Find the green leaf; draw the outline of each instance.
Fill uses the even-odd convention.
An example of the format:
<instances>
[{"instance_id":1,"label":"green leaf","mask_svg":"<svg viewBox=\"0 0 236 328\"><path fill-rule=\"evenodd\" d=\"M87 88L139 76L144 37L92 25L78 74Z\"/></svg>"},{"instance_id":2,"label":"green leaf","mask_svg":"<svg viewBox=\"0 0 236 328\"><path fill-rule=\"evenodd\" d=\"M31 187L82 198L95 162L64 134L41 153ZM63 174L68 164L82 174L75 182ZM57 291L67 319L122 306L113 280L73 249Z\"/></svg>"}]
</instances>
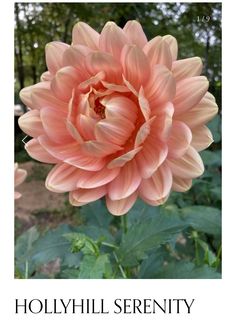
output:
<instances>
[{"instance_id":1,"label":"green leaf","mask_svg":"<svg viewBox=\"0 0 236 328\"><path fill-rule=\"evenodd\" d=\"M71 243L64 238L63 235L73 231L71 227L67 225L62 225L57 228L53 230L50 230L44 234L41 238L38 239L34 246L32 258L34 262L38 265L40 265L56 259L56 258L60 258L63 260L67 255L70 251L70 247Z\"/></svg>"},{"instance_id":2,"label":"green leaf","mask_svg":"<svg viewBox=\"0 0 236 328\"><path fill-rule=\"evenodd\" d=\"M216 236L220 236L221 234L221 212L219 209L211 207L203 206L189 206L191 207L187 207L180 210L182 217L186 223L188 225L199 231L210 234Z\"/></svg>"},{"instance_id":3,"label":"green leaf","mask_svg":"<svg viewBox=\"0 0 236 328\"><path fill-rule=\"evenodd\" d=\"M220 115L216 115L214 119L209 123L208 122L208 126L211 131L213 135L214 142L218 143L221 139L221 119Z\"/></svg>"},{"instance_id":4,"label":"green leaf","mask_svg":"<svg viewBox=\"0 0 236 328\"><path fill-rule=\"evenodd\" d=\"M88 254L98 256L99 254L99 249L95 241L94 241L90 238L84 234L73 232L74 233L69 233L64 235L65 238L71 242L71 249L72 253L77 253L81 251L84 254Z\"/></svg>"},{"instance_id":5,"label":"green leaf","mask_svg":"<svg viewBox=\"0 0 236 328\"><path fill-rule=\"evenodd\" d=\"M15 248L16 268L16 272L18 272L18 275L27 278L35 269L34 263L33 263L31 259L32 253L32 249L34 244L39 237L39 233L36 228L37 227L33 226L21 235L18 238L16 242Z\"/></svg>"},{"instance_id":6,"label":"green leaf","mask_svg":"<svg viewBox=\"0 0 236 328\"><path fill-rule=\"evenodd\" d=\"M86 220L87 225L91 225L102 228L107 228L113 218L111 214L108 211L103 201L99 200L97 201L89 204L82 207L81 210L81 214Z\"/></svg>"},{"instance_id":7,"label":"green leaf","mask_svg":"<svg viewBox=\"0 0 236 328\"><path fill-rule=\"evenodd\" d=\"M143 279L151 279L155 277L153 275L161 269L159 268L162 268L164 261L164 257L166 254L166 252L161 248L160 248L153 254L149 255L147 259L144 259L144 261L142 261L138 275L138 278Z\"/></svg>"},{"instance_id":8,"label":"green leaf","mask_svg":"<svg viewBox=\"0 0 236 328\"><path fill-rule=\"evenodd\" d=\"M110 270L110 263L109 256L106 254L102 254L97 257L92 255L85 255L81 263L79 273L79 278L82 279L100 279L106 277L106 275Z\"/></svg>"},{"instance_id":9,"label":"green leaf","mask_svg":"<svg viewBox=\"0 0 236 328\"><path fill-rule=\"evenodd\" d=\"M179 231L185 227L185 223L178 219L178 212L175 217L167 217L164 215L155 218L149 219L144 219L143 222L137 224L130 227L127 234L123 235L122 241L120 246L117 252L118 257L122 265L130 267L138 264L140 260L145 258L147 252L151 250L156 249L162 244L167 242L174 238Z\"/></svg>"},{"instance_id":10,"label":"green leaf","mask_svg":"<svg viewBox=\"0 0 236 328\"><path fill-rule=\"evenodd\" d=\"M210 266L214 266L215 265L217 261L217 257L216 256L210 249L207 243L202 240L198 239L197 242L201 247L204 251L204 262Z\"/></svg>"},{"instance_id":11,"label":"green leaf","mask_svg":"<svg viewBox=\"0 0 236 328\"><path fill-rule=\"evenodd\" d=\"M205 165L210 166L221 166L221 150L217 150L213 151L205 150L206 151L202 151L201 154L202 159Z\"/></svg>"},{"instance_id":12,"label":"green leaf","mask_svg":"<svg viewBox=\"0 0 236 328\"><path fill-rule=\"evenodd\" d=\"M181 261L179 262L172 262L162 267L162 269L154 274L154 278L159 279L220 279L221 277L220 273L217 272L212 268L206 265L199 267L195 266L192 262L185 261Z\"/></svg>"}]
</instances>

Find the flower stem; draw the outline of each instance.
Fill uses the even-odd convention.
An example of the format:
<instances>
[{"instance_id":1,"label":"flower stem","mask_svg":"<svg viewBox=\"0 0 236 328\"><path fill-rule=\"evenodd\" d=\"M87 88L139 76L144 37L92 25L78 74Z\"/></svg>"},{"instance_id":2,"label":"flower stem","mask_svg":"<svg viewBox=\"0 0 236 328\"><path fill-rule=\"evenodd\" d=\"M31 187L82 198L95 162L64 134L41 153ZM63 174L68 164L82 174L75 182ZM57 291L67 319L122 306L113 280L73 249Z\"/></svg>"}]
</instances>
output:
<instances>
[{"instance_id":1,"label":"flower stem","mask_svg":"<svg viewBox=\"0 0 236 328\"><path fill-rule=\"evenodd\" d=\"M114 251L113 253L114 257L117 263L123 278L126 279L127 279L126 273L125 272L123 268L119 262L119 260L116 253Z\"/></svg>"}]
</instances>

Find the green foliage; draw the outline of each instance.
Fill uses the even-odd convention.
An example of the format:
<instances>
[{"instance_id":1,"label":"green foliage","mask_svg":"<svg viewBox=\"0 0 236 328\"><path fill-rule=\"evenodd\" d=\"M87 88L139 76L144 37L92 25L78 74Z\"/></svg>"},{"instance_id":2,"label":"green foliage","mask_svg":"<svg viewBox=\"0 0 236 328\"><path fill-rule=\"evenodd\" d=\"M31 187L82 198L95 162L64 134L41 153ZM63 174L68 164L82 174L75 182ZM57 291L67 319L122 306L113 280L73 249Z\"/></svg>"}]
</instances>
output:
<instances>
[{"instance_id":1,"label":"green foliage","mask_svg":"<svg viewBox=\"0 0 236 328\"><path fill-rule=\"evenodd\" d=\"M81 263L80 269L79 273L78 278L83 279L96 279L109 277L111 270L109 258L108 254L104 254L97 256L97 257L93 255L88 255L84 256L83 260Z\"/></svg>"}]
</instances>

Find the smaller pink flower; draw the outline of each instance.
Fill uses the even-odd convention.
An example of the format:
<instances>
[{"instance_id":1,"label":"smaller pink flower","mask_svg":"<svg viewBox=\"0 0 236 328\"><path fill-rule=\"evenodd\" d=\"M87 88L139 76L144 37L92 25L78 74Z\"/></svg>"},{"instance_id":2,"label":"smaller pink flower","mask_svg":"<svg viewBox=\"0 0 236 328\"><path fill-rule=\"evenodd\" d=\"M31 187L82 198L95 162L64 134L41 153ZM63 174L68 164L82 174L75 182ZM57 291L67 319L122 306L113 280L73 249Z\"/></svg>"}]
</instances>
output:
<instances>
[{"instance_id":1,"label":"smaller pink flower","mask_svg":"<svg viewBox=\"0 0 236 328\"><path fill-rule=\"evenodd\" d=\"M15 187L16 187L22 183L23 183L27 175L27 171L23 169L18 168L18 163L15 163L15 167L14 168L15 172L14 179L14 183ZM14 196L15 199L19 199L21 196L21 194L19 192L15 191Z\"/></svg>"}]
</instances>

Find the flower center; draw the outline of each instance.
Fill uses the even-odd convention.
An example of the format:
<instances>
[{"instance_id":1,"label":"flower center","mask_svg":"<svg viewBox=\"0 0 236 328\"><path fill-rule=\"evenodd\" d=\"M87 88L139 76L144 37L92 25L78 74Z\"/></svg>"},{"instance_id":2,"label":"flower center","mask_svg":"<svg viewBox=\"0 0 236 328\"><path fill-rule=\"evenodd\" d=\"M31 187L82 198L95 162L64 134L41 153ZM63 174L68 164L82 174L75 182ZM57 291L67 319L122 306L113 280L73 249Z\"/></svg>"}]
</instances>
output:
<instances>
[{"instance_id":1,"label":"flower center","mask_svg":"<svg viewBox=\"0 0 236 328\"><path fill-rule=\"evenodd\" d=\"M105 117L105 106L103 106L100 102L98 98L97 98L94 103L94 108L93 108L96 114L98 114L103 120Z\"/></svg>"}]
</instances>

